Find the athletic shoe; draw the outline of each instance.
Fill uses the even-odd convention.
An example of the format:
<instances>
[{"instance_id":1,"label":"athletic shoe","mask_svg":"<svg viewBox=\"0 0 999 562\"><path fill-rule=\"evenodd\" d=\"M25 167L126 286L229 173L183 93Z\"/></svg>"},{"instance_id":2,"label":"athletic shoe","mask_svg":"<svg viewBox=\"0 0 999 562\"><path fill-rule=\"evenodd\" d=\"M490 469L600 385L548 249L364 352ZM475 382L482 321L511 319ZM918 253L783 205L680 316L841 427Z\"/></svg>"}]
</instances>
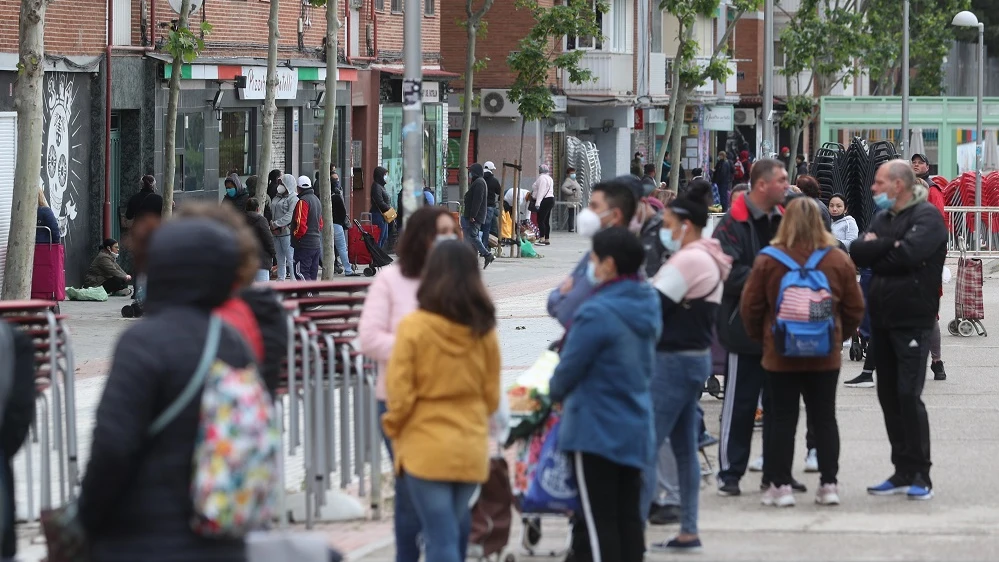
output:
<instances>
[{"instance_id":1,"label":"athletic shoe","mask_svg":"<svg viewBox=\"0 0 999 562\"><path fill-rule=\"evenodd\" d=\"M764 459L762 455L749 462L748 469L751 472L763 472Z\"/></svg>"},{"instance_id":2,"label":"athletic shoe","mask_svg":"<svg viewBox=\"0 0 999 562\"><path fill-rule=\"evenodd\" d=\"M805 460L805 467L804 471L807 473L814 473L819 472L819 467L817 457L817 450L813 448L809 450Z\"/></svg>"},{"instance_id":3,"label":"athletic shoe","mask_svg":"<svg viewBox=\"0 0 999 562\"><path fill-rule=\"evenodd\" d=\"M729 482L720 481L718 488L718 495L725 497L741 496L741 491L737 481Z\"/></svg>"},{"instance_id":4,"label":"athletic shoe","mask_svg":"<svg viewBox=\"0 0 999 562\"><path fill-rule=\"evenodd\" d=\"M807 493L807 486L799 481L798 481L793 478L792 477L790 486L794 492L799 493ZM761 480L760 489L761 492L765 492L771 486L770 482L765 480Z\"/></svg>"},{"instance_id":5,"label":"athletic shoe","mask_svg":"<svg viewBox=\"0 0 999 562\"><path fill-rule=\"evenodd\" d=\"M906 493L907 497L911 500L924 501L932 499L934 494L933 495L932 485L927 482L921 475L917 475L914 479L912 484L908 489Z\"/></svg>"},{"instance_id":6,"label":"athletic shoe","mask_svg":"<svg viewBox=\"0 0 999 562\"><path fill-rule=\"evenodd\" d=\"M905 494L909 491L912 481L906 478L896 474L878 485L866 488L869 494L879 496L885 496Z\"/></svg>"},{"instance_id":7,"label":"athletic shoe","mask_svg":"<svg viewBox=\"0 0 999 562\"><path fill-rule=\"evenodd\" d=\"M780 507L792 507L796 504L793 491L790 485L778 486L771 485L763 495L761 499L762 505Z\"/></svg>"},{"instance_id":8,"label":"athletic shoe","mask_svg":"<svg viewBox=\"0 0 999 562\"><path fill-rule=\"evenodd\" d=\"M659 552L686 553L699 553L702 549L702 544L699 538L689 541L682 542L675 538L666 542L653 543L650 547L650 551Z\"/></svg>"},{"instance_id":9,"label":"athletic shoe","mask_svg":"<svg viewBox=\"0 0 999 562\"><path fill-rule=\"evenodd\" d=\"M935 361L930 364L931 370L934 374L934 380L939 381L943 381L947 379L943 361Z\"/></svg>"},{"instance_id":10,"label":"athletic shoe","mask_svg":"<svg viewBox=\"0 0 999 562\"><path fill-rule=\"evenodd\" d=\"M700 435L698 439L698 448L703 449L709 447L718 443L719 439L706 431Z\"/></svg>"},{"instance_id":11,"label":"athletic shoe","mask_svg":"<svg viewBox=\"0 0 999 562\"><path fill-rule=\"evenodd\" d=\"M762 428L763 424L763 418L764 414L761 408L757 408L755 415L754 422L754 428Z\"/></svg>"},{"instance_id":12,"label":"athletic shoe","mask_svg":"<svg viewBox=\"0 0 999 562\"><path fill-rule=\"evenodd\" d=\"M840 499L838 495L838 488L836 484L821 484L815 498L815 502L820 505L840 505Z\"/></svg>"},{"instance_id":13,"label":"athletic shoe","mask_svg":"<svg viewBox=\"0 0 999 562\"><path fill-rule=\"evenodd\" d=\"M484 262L483 269L485 269L496 259L494 255L492 254L488 254L482 257L484 257Z\"/></svg>"},{"instance_id":14,"label":"athletic shoe","mask_svg":"<svg viewBox=\"0 0 999 562\"><path fill-rule=\"evenodd\" d=\"M865 371L854 379L844 382L845 386L855 388L871 388L875 386L873 377L873 373Z\"/></svg>"}]
</instances>

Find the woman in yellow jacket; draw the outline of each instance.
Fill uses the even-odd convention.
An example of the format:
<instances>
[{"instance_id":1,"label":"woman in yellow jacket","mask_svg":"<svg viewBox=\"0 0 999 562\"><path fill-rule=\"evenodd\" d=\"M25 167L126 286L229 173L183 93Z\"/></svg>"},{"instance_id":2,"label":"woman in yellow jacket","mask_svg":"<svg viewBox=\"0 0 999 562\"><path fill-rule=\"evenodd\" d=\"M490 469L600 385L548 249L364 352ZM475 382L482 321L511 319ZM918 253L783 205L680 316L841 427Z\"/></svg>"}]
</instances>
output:
<instances>
[{"instance_id":1,"label":"woman in yellow jacket","mask_svg":"<svg viewBox=\"0 0 999 562\"><path fill-rule=\"evenodd\" d=\"M426 263L417 296L419 308L400 322L386 378L388 410L382 419L385 434L392 440L396 475L404 479L422 527L426 559L435 562L457 562L465 560L470 524L469 502L477 485L488 479L488 424L490 415L498 409L500 395L500 356L495 327L495 309L482 282L475 254L467 244L454 240L443 240L435 244Z\"/></svg>"}]
</instances>

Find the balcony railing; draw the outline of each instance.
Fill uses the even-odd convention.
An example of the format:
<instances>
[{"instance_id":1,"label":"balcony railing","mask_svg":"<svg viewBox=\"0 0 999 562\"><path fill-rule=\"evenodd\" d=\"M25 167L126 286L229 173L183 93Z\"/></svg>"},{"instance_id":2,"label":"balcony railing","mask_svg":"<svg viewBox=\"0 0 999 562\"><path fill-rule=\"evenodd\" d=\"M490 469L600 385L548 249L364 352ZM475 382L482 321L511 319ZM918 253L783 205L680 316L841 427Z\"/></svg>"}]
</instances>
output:
<instances>
[{"instance_id":1,"label":"balcony railing","mask_svg":"<svg viewBox=\"0 0 999 562\"><path fill-rule=\"evenodd\" d=\"M563 80L563 87L566 93L599 96L614 96L627 95L634 90L633 81L633 55L595 51L591 51L584 55L580 64L580 68L588 70L592 73L593 80L579 84L572 84L566 75Z\"/></svg>"}]
</instances>

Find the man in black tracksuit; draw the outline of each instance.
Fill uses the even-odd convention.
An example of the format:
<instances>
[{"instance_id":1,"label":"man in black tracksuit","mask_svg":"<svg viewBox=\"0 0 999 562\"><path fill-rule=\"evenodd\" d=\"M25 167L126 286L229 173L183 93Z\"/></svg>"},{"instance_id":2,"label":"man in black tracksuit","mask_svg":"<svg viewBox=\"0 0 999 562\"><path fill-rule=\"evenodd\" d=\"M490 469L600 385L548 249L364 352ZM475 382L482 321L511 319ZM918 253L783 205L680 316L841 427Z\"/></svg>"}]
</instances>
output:
<instances>
[{"instance_id":1,"label":"man in black tracksuit","mask_svg":"<svg viewBox=\"0 0 999 562\"><path fill-rule=\"evenodd\" d=\"M496 259L484 246L481 239L481 229L486 228L485 223L487 216L488 188L484 177L484 167L478 163L470 165L468 171L471 182L464 198L464 209L461 218L461 225L465 238L485 261L484 268Z\"/></svg>"},{"instance_id":2,"label":"man in black tracksuit","mask_svg":"<svg viewBox=\"0 0 999 562\"><path fill-rule=\"evenodd\" d=\"M781 203L789 186L787 170L779 160L763 159L754 164L751 175L751 191L732 202L731 207L714 230L713 237L719 241L724 251L733 258L732 270L725 282L717 325L719 341L729 355L719 448L720 470L718 477L718 494L725 496L735 496L741 493L739 482L747 468L757 406L764 383L764 370L761 364L762 346L747 336L739 310L742 291L756 257L776 234L782 215ZM767 425L764 420L763 439L767 439ZM764 394L764 411L768 397Z\"/></svg>"},{"instance_id":3,"label":"man in black tracksuit","mask_svg":"<svg viewBox=\"0 0 999 562\"><path fill-rule=\"evenodd\" d=\"M873 495L907 494L911 499L925 500L933 497L930 475L930 436L927 412L921 396L925 381L931 334L937 317L948 234L941 213L927 199L926 189L919 185L910 164L903 160L894 160L879 167L873 189L875 203L883 210L874 218L867 233L851 245L851 254L856 264L873 270L868 302L876 353L877 388L892 451L891 459L896 471L887 481L867 489Z\"/></svg>"}]
</instances>

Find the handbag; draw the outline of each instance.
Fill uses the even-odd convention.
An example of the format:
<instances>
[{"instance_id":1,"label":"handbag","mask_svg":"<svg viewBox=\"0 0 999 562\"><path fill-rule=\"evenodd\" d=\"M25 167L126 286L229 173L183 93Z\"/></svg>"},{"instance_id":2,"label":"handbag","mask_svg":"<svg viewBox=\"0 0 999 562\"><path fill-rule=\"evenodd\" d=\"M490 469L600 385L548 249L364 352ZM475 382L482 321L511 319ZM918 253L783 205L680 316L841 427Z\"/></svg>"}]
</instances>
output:
<instances>
[{"instance_id":1,"label":"handbag","mask_svg":"<svg viewBox=\"0 0 999 562\"><path fill-rule=\"evenodd\" d=\"M556 514L577 513L581 511L580 495L574 467L569 455L559 450L558 437L561 420L560 417L548 430L544 438L542 449L533 477L522 500L521 513L552 513Z\"/></svg>"},{"instance_id":2,"label":"handbag","mask_svg":"<svg viewBox=\"0 0 999 562\"><path fill-rule=\"evenodd\" d=\"M395 221L398 216L398 212L393 208L390 207L389 210L382 212L382 216L387 223L391 223Z\"/></svg>"}]
</instances>

